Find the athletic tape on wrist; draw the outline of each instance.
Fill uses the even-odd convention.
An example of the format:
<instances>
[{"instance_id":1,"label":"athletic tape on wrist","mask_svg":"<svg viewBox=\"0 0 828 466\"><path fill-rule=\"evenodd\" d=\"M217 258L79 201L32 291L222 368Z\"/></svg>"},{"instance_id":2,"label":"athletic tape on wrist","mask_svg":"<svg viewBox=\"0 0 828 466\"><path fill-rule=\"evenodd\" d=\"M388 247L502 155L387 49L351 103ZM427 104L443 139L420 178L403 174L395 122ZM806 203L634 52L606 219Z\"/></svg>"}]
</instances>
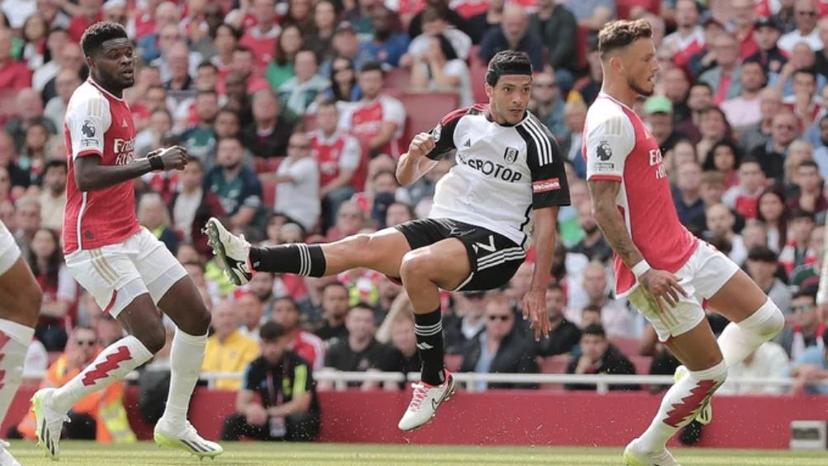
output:
<instances>
[{"instance_id":1,"label":"athletic tape on wrist","mask_svg":"<svg viewBox=\"0 0 828 466\"><path fill-rule=\"evenodd\" d=\"M650 265L646 260L642 260L635 265L632 269L633 274L635 275L636 279L640 279L642 275L651 269Z\"/></svg>"}]
</instances>

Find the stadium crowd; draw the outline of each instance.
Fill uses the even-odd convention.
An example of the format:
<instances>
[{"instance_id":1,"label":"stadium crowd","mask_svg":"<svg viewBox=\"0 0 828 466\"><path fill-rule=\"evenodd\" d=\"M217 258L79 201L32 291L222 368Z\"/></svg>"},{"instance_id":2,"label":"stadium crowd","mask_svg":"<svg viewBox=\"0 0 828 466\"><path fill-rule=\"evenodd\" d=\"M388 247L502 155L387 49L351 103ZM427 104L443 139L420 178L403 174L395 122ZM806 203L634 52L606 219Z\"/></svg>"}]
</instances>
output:
<instances>
[{"instance_id":1,"label":"stadium crowd","mask_svg":"<svg viewBox=\"0 0 828 466\"><path fill-rule=\"evenodd\" d=\"M452 109L487 100L482 85L486 62L500 49L527 51L535 68L530 107L556 137L567 163L572 205L559 211L559 239L547 301L553 330L549 338L534 342L520 317L520 301L532 276L531 255L505 289L490 293L443 294L447 363L454 371L672 374L677 365L641 315L612 293L611 250L591 214L582 155L582 132L587 109L600 90L601 71L595 31L612 18L645 18L653 25L660 68L656 93L637 107L664 154L680 219L690 230L738 262L788 316L785 331L731 371L737 375L797 378L794 391L828 391L808 384L828 377L828 306L815 301L823 257L828 192L828 4L814 0L450 0L106 0L4 0L0 17L0 200L0 217L13 233L46 294L26 371L49 371L44 383L59 383L89 359L82 346L105 345L119 330L67 273L59 245L67 176L62 120L69 97L88 75L78 40L87 26L104 19L123 23L137 47L136 84L125 93L137 127L136 156L173 143L186 147L193 160L182 172L150 174L135 183L139 221L167 245L187 269L213 313L213 333L208 343L202 371L244 373L240 379L219 380L216 387L239 391L239 414L225 422L225 438L285 436L286 425L263 427L268 413L250 405L253 391L272 396L272 387L263 389L268 358L281 353L267 345L289 335L290 368L284 387L313 391L312 370L326 367L346 371L419 371L413 320L405 294L389 278L360 269L324 279L257 273L249 285L235 290L216 264L201 229L210 216L218 217L253 242L267 244L329 241L427 216L435 185L453 162L445 159L413 186L400 187L394 175L395 162L414 133L427 130ZM280 416L319 411L315 401L281 392L272 405L293 403ZM779 386L744 387L728 382L721 393L780 392ZM142 391L162 393L163 377L141 377ZM313 437L319 419L296 419L306 427L296 438ZM359 388L399 390L401 385L365 383ZM712 327L720 332L727 322L711 312ZM476 389L512 387L480 382ZM148 367L163 367L164 351ZM26 420L17 428L25 436Z\"/></svg>"}]
</instances>

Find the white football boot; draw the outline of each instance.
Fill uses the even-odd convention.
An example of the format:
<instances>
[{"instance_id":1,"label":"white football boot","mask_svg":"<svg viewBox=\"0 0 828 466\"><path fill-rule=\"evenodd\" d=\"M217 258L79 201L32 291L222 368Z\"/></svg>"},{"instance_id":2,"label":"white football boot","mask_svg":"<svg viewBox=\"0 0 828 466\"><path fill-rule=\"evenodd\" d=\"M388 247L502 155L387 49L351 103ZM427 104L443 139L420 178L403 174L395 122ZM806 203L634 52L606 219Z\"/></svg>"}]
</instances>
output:
<instances>
[{"instance_id":1,"label":"white football boot","mask_svg":"<svg viewBox=\"0 0 828 466\"><path fill-rule=\"evenodd\" d=\"M189 422L185 422L184 425L177 429L173 428L163 421L159 421L154 428L154 441L158 446L182 450L202 458L206 457L213 458L223 453L223 449L219 444L205 439L199 435L195 429Z\"/></svg>"},{"instance_id":2,"label":"white football boot","mask_svg":"<svg viewBox=\"0 0 828 466\"><path fill-rule=\"evenodd\" d=\"M32 410L35 415L36 421L36 427L35 431L37 438L37 446L45 449L49 457L56 462L59 458L59 444L64 422L69 422L66 412L58 411L53 408L51 401L55 391L55 388L45 388L37 391L33 396L31 400L32 404Z\"/></svg>"},{"instance_id":3,"label":"white football boot","mask_svg":"<svg viewBox=\"0 0 828 466\"><path fill-rule=\"evenodd\" d=\"M450 399L455 391L455 382L453 377L446 369L445 374L446 376L444 384L433 386L423 382L412 383L413 392L412 399L406 411L399 422L398 428L403 431L409 431L417 428L428 422L436 413L437 408L444 402Z\"/></svg>"},{"instance_id":4,"label":"white football boot","mask_svg":"<svg viewBox=\"0 0 828 466\"><path fill-rule=\"evenodd\" d=\"M638 439L634 439L625 447L623 458L625 466L680 466L668 450L664 449L658 452L646 452L639 446Z\"/></svg>"},{"instance_id":5,"label":"white football boot","mask_svg":"<svg viewBox=\"0 0 828 466\"><path fill-rule=\"evenodd\" d=\"M204 231L208 238L208 243L224 268L225 273L235 285L240 286L247 284L252 276L252 273L248 265L248 260L250 247L250 243L246 241L243 235L239 236L235 236L224 227L218 219L214 218L210 218L205 226Z\"/></svg>"}]
</instances>

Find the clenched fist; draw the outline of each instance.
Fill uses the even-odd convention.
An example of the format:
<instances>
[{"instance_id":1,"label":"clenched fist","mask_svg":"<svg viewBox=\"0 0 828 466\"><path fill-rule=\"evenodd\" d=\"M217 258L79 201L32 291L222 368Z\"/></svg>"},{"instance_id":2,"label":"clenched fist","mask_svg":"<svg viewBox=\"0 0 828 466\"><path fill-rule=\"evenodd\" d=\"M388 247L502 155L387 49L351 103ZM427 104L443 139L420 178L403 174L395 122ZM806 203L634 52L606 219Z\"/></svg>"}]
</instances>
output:
<instances>
[{"instance_id":1,"label":"clenched fist","mask_svg":"<svg viewBox=\"0 0 828 466\"><path fill-rule=\"evenodd\" d=\"M436 142L430 134L426 133L418 133L412 140L409 146L408 153L410 157L416 158L424 156L430 153L434 149Z\"/></svg>"},{"instance_id":2,"label":"clenched fist","mask_svg":"<svg viewBox=\"0 0 828 466\"><path fill-rule=\"evenodd\" d=\"M151 152L147 155L148 157L155 156L161 157L165 171L174 170L181 170L186 166L190 159L190 156L185 148L176 145L172 147L160 149Z\"/></svg>"}]
</instances>

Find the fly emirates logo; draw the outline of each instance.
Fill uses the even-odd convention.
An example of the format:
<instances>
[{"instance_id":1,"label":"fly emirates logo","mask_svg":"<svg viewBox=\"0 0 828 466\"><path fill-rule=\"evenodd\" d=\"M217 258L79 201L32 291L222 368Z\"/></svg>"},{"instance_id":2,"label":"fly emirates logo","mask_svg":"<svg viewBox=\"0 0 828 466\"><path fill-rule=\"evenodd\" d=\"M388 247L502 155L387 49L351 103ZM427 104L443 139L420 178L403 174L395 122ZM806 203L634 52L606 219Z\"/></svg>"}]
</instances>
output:
<instances>
[{"instance_id":1,"label":"fly emirates logo","mask_svg":"<svg viewBox=\"0 0 828 466\"><path fill-rule=\"evenodd\" d=\"M657 180L658 179L666 178L667 174L662 155L659 148L649 150L649 166L657 166L655 171Z\"/></svg>"},{"instance_id":2,"label":"fly emirates logo","mask_svg":"<svg viewBox=\"0 0 828 466\"><path fill-rule=\"evenodd\" d=\"M115 155L116 160L115 165L126 165L133 161L134 157L134 139L130 139L126 140L118 138L113 139L113 152Z\"/></svg>"}]
</instances>

